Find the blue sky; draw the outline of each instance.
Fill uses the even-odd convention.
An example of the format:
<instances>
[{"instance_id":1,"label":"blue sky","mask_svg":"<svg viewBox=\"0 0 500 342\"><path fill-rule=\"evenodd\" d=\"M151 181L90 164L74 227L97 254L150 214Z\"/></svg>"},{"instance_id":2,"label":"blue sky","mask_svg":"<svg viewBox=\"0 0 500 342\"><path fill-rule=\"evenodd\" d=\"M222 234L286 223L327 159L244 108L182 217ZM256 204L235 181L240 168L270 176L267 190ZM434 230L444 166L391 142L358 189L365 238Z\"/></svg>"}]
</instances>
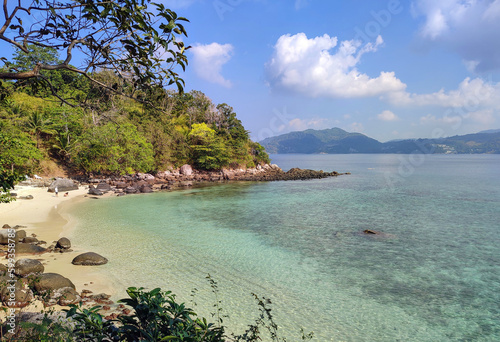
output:
<instances>
[{"instance_id":1,"label":"blue sky","mask_svg":"<svg viewBox=\"0 0 500 342\"><path fill-rule=\"evenodd\" d=\"M418 0L410 1L388 0L287 0L163 0L165 4L190 20L186 27L189 37L183 40L193 48L187 53L191 64L183 75L188 90L195 89L203 92L216 103L225 102L232 106L255 140L307 128L321 129L335 127L363 133L382 141L405 138L451 136L500 127L500 0Z\"/></svg>"}]
</instances>

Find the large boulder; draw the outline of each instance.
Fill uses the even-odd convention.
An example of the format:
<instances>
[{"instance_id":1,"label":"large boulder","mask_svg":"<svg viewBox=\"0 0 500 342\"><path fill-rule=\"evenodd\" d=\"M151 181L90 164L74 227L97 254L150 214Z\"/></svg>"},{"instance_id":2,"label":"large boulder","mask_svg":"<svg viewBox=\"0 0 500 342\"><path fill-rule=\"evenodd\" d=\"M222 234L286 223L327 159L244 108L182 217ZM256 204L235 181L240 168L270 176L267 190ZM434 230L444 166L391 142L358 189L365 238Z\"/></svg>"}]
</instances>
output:
<instances>
[{"instance_id":1,"label":"large boulder","mask_svg":"<svg viewBox=\"0 0 500 342\"><path fill-rule=\"evenodd\" d=\"M181 175L190 176L193 174L193 170L191 166L192 165L186 164L182 166L181 165L180 172Z\"/></svg>"},{"instance_id":2,"label":"large boulder","mask_svg":"<svg viewBox=\"0 0 500 342\"><path fill-rule=\"evenodd\" d=\"M27 277L31 275L35 275L42 274L44 271L44 267L40 261L33 259L19 259L15 264L14 272L17 276L22 277Z\"/></svg>"},{"instance_id":3,"label":"large boulder","mask_svg":"<svg viewBox=\"0 0 500 342\"><path fill-rule=\"evenodd\" d=\"M64 249L68 249L71 248L71 243L69 239L64 237L62 237L57 241L56 248Z\"/></svg>"},{"instance_id":4,"label":"large boulder","mask_svg":"<svg viewBox=\"0 0 500 342\"><path fill-rule=\"evenodd\" d=\"M33 254L31 255L44 253L48 250L47 249L37 245L22 243L17 243L15 248L16 250L16 254Z\"/></svg>"},{"instance_id":5,"label":"large boulder","mask_svg":"<svg viewBox=\"0 0 500 342\"><path fill-rule=\"evenodd\" d=\"M96 189L104 193L105 193L111 190L111 185L105 182L101 182L97 185Z\"/></svg>"},{"instance_id":6,"label":"large boulder","mask_svg":"<svg viewBox=\"0 0 500 342\"><path fill-rule=\"evenodd\" d=\"M104 193L100 190L96 188L92 185L89 185L89 189L88 193L89 195L102 196L103 194Z\"/></svg>"},{"instance_id":7,"label":"large boulder","mask_svg":"<svg viewBox=\"0 0 500 342\"><path fill-rule=\"evenodd\" d=\"M69 287L73 289L76 289L74 284L67 278L59 274L55 273L44 273L39 276L33 281L34 288L38 293L53 292L59 289Z\"/></svg>"},{"instance_id":8,"label":"large boulder","mask_svg":"<svg viewBox=\"0 0 500 342\"><path fill-rule=\"evenodd\" d=\"M61 179L57 179L50 184L48 188L48 192L55 192L55 188L57 187L59 193L64 192L75 190L78 190L78 185L72 180L59 178Z\"/></svg>"},{"instance_id":9,"label":"large boulder","mask_svg":"<svg viewBox=\"0 0 500 342\"><path fill-rule=\"evenodd\" d=\"M88 253L84 253L77 256L72 260L72 264L77 265L83 265L87 266L102 265L107 263L108 259L96 253L92 252L86 252Z\"/></svg>"}]
</instances>

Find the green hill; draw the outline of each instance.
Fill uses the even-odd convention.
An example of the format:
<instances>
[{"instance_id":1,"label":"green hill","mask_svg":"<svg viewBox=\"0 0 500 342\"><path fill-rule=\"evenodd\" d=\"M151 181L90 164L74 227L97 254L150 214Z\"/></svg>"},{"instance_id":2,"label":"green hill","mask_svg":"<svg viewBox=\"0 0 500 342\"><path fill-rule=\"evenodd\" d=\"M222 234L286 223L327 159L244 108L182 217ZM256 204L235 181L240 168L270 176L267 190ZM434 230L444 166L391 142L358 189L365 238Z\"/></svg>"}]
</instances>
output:
<instances>
[{"instance_id":1,"label":"green hill","mask_svg":"<svg viewBox=\"0 0 500 342\"><path fill-rule=\"evenodd\" d=\"M293 132L265 139L261 143L268 153L276 154L297 153L311 154L316 153L341 154L356 153L411 153L415 151L426 153L438 153L445 154L457 153L461 154L494 153L500 153L500 130L495 130L467 135L436 139L412 139L391 141L384 143L378 141L360 133L350 133L338 128L332 128L323 130L308 130L297 132Z\"/></svg>"}]
</instances>

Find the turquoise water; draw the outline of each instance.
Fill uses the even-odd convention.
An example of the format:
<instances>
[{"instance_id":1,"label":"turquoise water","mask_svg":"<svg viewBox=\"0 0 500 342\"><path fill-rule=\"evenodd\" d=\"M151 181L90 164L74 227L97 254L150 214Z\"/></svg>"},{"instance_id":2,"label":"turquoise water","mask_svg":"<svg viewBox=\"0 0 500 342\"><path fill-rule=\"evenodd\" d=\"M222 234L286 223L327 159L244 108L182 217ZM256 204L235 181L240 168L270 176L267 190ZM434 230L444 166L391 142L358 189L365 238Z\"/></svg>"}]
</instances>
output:
<instances>
[{"instance_id":1,"label":"turquoise water","mask_svg":"<svg viewBox=\"0 0 500 342\"><path fill-rule=\"evenodd\" d=\"M205 278L209 272L218 283L225 313L231 316L224 322L240 333L257 315L257 308L251 296L252 292L272 299L276 320L290 341L296 341L301 327L315 333L315 341L500 341L500 155L274 155L272 160L284 169L296 167L353 172L349 176L309 181L227 184L183 191L90 200L72 210L78 224L71 237L74 244L107 256L110 262L101 269L120 289L130 286L161 287L172 291L203 315L210 316L215 299ZM386 233L381 238L360 234L365 228ZM198 290L195 298L190 295L194 287Z\"/></svg>"}]
</instances>

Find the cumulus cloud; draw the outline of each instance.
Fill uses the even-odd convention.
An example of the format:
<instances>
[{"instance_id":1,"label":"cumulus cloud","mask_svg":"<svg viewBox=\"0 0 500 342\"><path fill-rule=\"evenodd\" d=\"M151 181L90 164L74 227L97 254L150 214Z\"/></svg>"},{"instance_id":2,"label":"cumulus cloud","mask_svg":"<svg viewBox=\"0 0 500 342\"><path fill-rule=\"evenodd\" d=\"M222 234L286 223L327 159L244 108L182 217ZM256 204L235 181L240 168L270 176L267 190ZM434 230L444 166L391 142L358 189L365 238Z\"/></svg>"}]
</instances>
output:
<instances>
[{"instance_id":1,"label":"cumulus cloud","mask_svg":"<svg viewBox=\"0 0 500 342\"><path fill-rule=\"evenodd\" d=\"M280 37L275 46L272 58L267 64L268 78L270 86L312 97L328 97L351 98L376 96L391 92L404 90L407 86L396 78L394 72L381 72L378 77L372 78L366 74L359 72L356 67L359 63L362 56L368 52L375 52L383 42L382 37L377 37L376 42L363 45L360 41L353 40L338 42L337 37L331 37L327 34L313 38L308 38L303 32L293 35L288 34Z\"/></svg>"},{"instance_id":2,"label":"cumulus cloud","mask_svg":"<svg viewBox=\"0 0 500 342\"><path fill-rule=\"evenodd\" d=\"M379 120L386 121L395 121L399 120L398 116L396 115L392 112L388 110L385 110L377 116Z\"/></svg>"},{"instance_id":3,"label":"cumulus cloud","mask_svg":"<svg viewBox=\"0 0 500 342\"><path fill-rule=\"evenodd\" d=\"M221 85L228 88L232 86L231 82L223 77L221 73L223 65L227 63L232 58L233 46L230 44L220 44L215 42L207 45L198 44L192 47L190 51L192 52L193 56L191 63L197 75L204 80Z\"/></svg>"},{"instance_id":4,"label":"cumulus cloud","mask_svg":"<svg viewBox=\"0 0 500 342\"><path fill-rule=\"evenodd\" d=\"M469 69L472 65L474 72L484 72L500 68L500 45L496 43L500 40L500 0L444 0L440 1L430 0L414 0L413 5L413 12L416 17L424 17L424 21L420 29L420 36L426 41L451 50L457 53L462 57Z\"/></svg>"},{"instance_id":5,"label":"cumulus cloud","mask_svg":"<svg viewBox=\"0 0 500 342\"><path fill-rule=\"evenodd\" d=\"M487 82L479 78L472 79L468 77L460 83L457 89L448 91L442 89L436 92L428 94L414 94L406 92L395 92L388 94L386 98L393 104L398 105L429 106L435 106L457 108L464 107L464 108L487 107L486 106L500 108L500 83Z\"/></svg>"}]
</instances>

